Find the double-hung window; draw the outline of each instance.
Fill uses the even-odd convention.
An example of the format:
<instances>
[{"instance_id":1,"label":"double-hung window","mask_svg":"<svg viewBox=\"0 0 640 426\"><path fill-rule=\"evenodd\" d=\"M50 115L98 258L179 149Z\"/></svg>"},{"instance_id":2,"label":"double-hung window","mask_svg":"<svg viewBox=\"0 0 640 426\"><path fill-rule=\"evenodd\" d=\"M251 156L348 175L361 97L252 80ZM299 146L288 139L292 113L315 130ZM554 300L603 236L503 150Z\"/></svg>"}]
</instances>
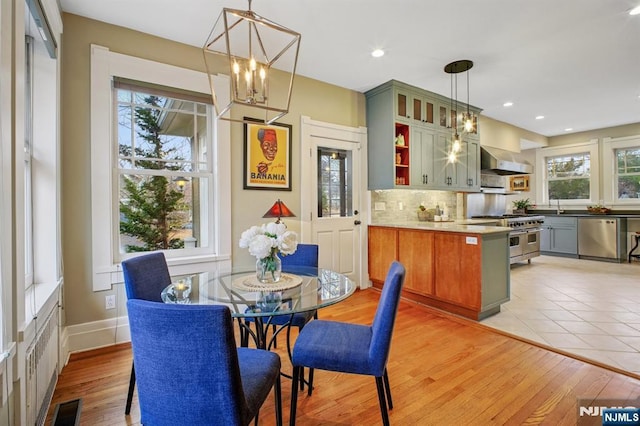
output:
<instances>
[{"instance_id":1,"label":"double-hung window","mask_svg":"<svg viewBox=\"0 0 640 426\"><path fill-rule=\"evenodd\" d=\"M607 203L614 205L636 205L640 204L640 135L617 138L603 138L603 153L604 175L612 178L604 181L604 198Z\"/></svg>"},{"instance_id":2,"label":"double-hung window","mask_svg":"<svg viewBox=\"0 0 640 426\"><path fill-rule=\"evenodd\" d=\"M230 125L214 119L208 75L200 72L112 52L104 47L93 45L91 68L91 175L92 271L94 291L111 289L111 285L122 282L121 260L146 252L163 250L172 275L206 272L231 265L230 161ZM228 98L228 79L223 76L212 76L218 98Z\"/></svg>"},{"instance_id":3,"label":"double-hung window","mask_svg":"<svg viewBox=\"0 0 640 426\"><path fill-rule=\"evenodd\" d=\"M209 247L212 239L209 221L215 219L208 214L212 209L212 164L208 154L211 150L211 129L207 111L211 108L206 97L196 94L189 94L165 88L146 87L115 79L113 98L116 110L117 122L116 134L118 154L117 179L118 183L119 253L123 257L130 253L158 250L181 250L198 252L192 249Z\"/></svg>"},{"instance_id":4,"label":"double-hung window","mask_svg":"<svg viewBox=\"0 0 640 426\"><path fill-rule=\"evenodd\" d=\"M587 143L538 149L537 154L537 168L542 172L537 174L538 188L542 188L536 199L538 205L543 205L557 200L563 204L576 205L590 204L598 199L598 148L597 141L591 141Z\"/></svg>"},{"instance_id":5,"label":"double-hung window","mask_svg":"<svg viewBox=\"0 0 640 426\"><path fill-rule=\"evenodd\" d=\"M589 152L581 152L576 154L546 157L546 175L548 186L548 197L552 200L588 200L590 192L591 161Z\"/></svg>"}]
</instances>

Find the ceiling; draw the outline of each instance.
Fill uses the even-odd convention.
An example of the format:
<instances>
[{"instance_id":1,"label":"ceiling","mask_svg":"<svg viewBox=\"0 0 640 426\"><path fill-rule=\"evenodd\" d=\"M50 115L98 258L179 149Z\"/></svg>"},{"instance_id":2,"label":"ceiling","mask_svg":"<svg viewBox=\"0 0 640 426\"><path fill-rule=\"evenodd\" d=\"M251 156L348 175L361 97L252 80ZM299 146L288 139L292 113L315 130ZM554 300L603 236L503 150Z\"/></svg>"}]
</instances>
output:
<instances>
[{"instance_id":1,"label":"ceiling","mask_svg":"<svg viewBox=\"0 0 640 426\"><path fill-rule=\"evenodd\" d=\"M452 0L444 1L422 0L257 0L251 4L255 12L302 34L297 74L363 92L392 78L449 97L451 89L450 75L442 70L447 63L460 59L470 59L475 63L469 74L471 104L483 109L483 115L547 136L551 136L640 122L640 15L630 16L627 12L640 4L640 0ZM60 0L63 11L118 25L195 46L202 47L222 8L248 9L247 0ZM466 78L459 78L458 100L466 103ZM377 60L369 54L375 48L383 48L387 54ZM514 102L512 107L503 107L504 102Z\"/></svg>"}]
</instances>

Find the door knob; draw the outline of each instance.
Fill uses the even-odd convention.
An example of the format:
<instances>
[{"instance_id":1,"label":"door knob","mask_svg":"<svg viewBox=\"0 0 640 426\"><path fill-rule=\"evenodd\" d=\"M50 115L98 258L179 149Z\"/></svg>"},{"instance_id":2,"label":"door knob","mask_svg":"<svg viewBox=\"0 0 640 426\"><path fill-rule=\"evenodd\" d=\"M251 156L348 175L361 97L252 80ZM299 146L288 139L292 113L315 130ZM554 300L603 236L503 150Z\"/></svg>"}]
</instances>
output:
<instances>
[{"instance_id":1,"label":"door knob","mask_svg":"<svg viewBox=\"0 0 640 426\"><path fill-rule=\"evenodd\" d=\"M361 223L361 221L359 220L355 220L354 223L354 225L360 225Z\"/></svg>"}]
</instances>

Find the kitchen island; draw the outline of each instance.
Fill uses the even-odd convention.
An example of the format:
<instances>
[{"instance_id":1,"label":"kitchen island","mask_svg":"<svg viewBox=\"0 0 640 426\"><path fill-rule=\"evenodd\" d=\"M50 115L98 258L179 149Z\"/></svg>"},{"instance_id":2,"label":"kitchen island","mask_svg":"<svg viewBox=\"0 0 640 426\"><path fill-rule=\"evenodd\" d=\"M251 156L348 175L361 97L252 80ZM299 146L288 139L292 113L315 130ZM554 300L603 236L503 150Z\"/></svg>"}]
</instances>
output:
<instances>
[{"instance_id":1,"label":"kitchen island","mask_svg":"<svg viewBox=\"0 0 640 426\"><path fill-rule=\"evenodd\" d=\"M389 264L394 260L401 261L407 270L403 292L403 296L414 301L472 319L479 320L499 312L501 304L508 301L510 296L509 227L497 227L486 221L468 219L454 222L406 222L399 224L377 224L368 226L368 255L369 277L374 287L382 288Z\"/></svg>"}]
</instances>

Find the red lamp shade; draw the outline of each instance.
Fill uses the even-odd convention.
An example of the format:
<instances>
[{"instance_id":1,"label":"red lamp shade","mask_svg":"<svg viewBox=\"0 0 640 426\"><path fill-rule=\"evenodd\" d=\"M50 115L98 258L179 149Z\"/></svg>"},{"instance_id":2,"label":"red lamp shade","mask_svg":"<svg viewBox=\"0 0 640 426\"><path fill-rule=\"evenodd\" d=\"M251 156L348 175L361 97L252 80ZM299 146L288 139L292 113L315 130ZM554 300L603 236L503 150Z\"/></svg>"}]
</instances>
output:
<instances>
[{"instance_id":1,"label":"red lamp shade","mask_svg":"<svg viewBox=\"0 0 640 426\"><path fill-rule=\"evenodd\" d=\"M277 217L278 219L276 223L280 222L281 217L296 217L286 205L279 199L275 203L263 216L263 218L270 218Z\"/></svg>"}]
</instances>

